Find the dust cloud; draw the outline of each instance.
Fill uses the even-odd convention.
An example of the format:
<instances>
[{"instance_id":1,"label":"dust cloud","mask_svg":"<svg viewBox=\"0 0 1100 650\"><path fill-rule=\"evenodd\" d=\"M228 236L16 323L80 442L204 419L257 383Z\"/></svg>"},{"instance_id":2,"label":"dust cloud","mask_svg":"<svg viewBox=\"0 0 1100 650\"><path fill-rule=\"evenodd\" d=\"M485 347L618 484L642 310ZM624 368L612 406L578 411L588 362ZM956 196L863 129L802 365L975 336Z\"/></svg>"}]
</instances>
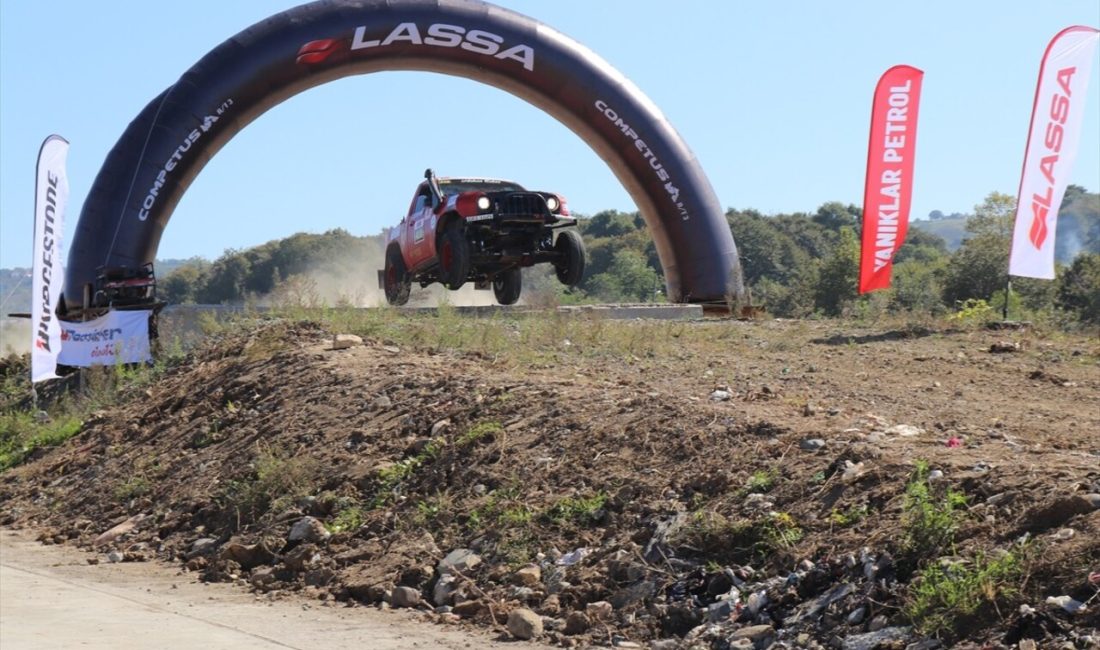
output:
<instances>
[{"instance_id":1,"label":"dust cloud","mask_svg":"<svg viewBox=\"0 0 1100 650\"><path fill-rule=\"evenodd\" d=\"M31 321L27 319L0 318L0 356L5 357L12 354L20 355L30 352L31 326Z\"/></svg>"}]
</instances>

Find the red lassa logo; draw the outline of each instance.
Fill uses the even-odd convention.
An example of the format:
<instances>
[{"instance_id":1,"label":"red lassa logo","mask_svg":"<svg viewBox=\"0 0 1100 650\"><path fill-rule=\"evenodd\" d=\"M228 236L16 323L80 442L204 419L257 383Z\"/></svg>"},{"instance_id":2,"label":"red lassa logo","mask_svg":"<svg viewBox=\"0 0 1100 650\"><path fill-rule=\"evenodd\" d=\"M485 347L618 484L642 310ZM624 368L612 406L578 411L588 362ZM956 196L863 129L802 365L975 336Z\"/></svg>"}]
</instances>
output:
<instances>
[{"instance_id":1,"label":"red lassa logo","mask_svg":"<svg viewBox=\"0 0 1100 650\"><path fill-rule=\"evenodd\" d=\"M1039 161L1039 168L1047 183L1044 194L1034 193L1032 199L1032 209L1033 217L1029 232L1029 239L1036 249L1041 249L1049 232L1047 221L1051 210L1055 183L1055 166L1058 162L1065 135L1064 126L1069 115L1071 104L1071 81L1077 67L1069 67L1057 71L1057 83L1063 93L1056 92L1052 95L1049 112L1049 119L1045 129L1043 143L1047 153Z\"/></svg>"}]
</instances>

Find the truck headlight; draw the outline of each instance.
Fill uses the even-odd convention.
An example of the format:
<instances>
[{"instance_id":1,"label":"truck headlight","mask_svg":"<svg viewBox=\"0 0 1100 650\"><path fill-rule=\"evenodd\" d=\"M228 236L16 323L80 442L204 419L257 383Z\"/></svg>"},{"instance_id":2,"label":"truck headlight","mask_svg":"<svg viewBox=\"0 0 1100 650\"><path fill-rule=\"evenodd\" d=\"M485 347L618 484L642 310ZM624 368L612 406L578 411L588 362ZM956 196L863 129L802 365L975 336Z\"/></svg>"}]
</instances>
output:
<instances>
[{"instance_id":1,"label":"truck headlight","mask_svg":"<svg viewBox=\"0 0 1100 650\"><path fill-rule=\"evenodd\" d=\"M486 196L480 196L477 201L477 208L482 211L488 210L491 206L491 200Z\"/></svg>"},{"instance_id":2,"label":"truck headlight","mask_svg":"<svg viewBox=\"0 0 1100 650\"><path fill-rule=\"evenodd\" d=\"M550 212L556 212L560 208L560 204L559 200L555 197L551 196L546 199L546 203L548 208Z\"/></svg>"}]
</instances>

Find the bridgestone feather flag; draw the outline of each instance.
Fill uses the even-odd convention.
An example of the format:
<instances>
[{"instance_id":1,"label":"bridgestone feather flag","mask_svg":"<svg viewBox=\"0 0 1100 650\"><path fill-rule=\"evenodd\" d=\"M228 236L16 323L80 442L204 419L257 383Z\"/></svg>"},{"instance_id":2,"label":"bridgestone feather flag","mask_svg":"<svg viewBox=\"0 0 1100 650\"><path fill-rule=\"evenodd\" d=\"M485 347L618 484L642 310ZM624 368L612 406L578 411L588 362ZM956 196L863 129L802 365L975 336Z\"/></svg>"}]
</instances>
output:
<instances>
[{"instance_id":1,"label":"bridgestone feather flag","mask_svg":"<svg viewBox=\"0 0 1100 650\"><path fill-rule=\"evenodd\" d=\"M877 84L873 101L863 208L863 219L859 290L860 294L889 287L894 256L904 241L907 230L912 191L919 102L923 72L910 66L900 65L891 68L884 73Z\"/></svg>"},{"instance_id":2,"label":"bridgestone feather flag","mask_svg":"<svg viewBox=\"0 0 1100 650\"><path fill-rule=\"evenodd\" d=\"M56 377L57 358L61 347L61 331L55 310L62 293L64 279L63 232L64 215L69 193L66 166L69 143L58 135L52 135L43 142L38 159L36 177L35 220L32 265L32 303L31 380L36 382Z\"/></svg>"},{"instance_id":3,"label":"bridgestone feather flag","mask_svg":"<svg viewBox=\"0 0 1100 650\"><path fill-rule=\"evenodd\" d=\"M1074 26L1061 31L1049 43L1041 63L1019 191L1009 265L1009 275L1051 279L1055 278L1054 259L1057 216L1068 182L1079 144L1087 87L1100 31L1092 27Z\"/></svg>"}]
</instances>

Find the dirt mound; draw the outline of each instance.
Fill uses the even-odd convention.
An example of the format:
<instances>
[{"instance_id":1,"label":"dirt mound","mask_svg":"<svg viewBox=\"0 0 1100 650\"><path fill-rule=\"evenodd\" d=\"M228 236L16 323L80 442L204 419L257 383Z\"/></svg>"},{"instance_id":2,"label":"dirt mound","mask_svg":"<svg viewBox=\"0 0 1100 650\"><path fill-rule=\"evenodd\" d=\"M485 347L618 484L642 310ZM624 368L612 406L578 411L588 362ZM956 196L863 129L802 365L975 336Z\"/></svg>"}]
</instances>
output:
<instances>
[{"instance_id":1,"label":"dirt mound","mask_svg":"<svg viewBox=\"0 0 1100 650\"><path fill-rule=\"evenodd\" d=\"M1092 337L1026 335L1016 354L989 354L1005 333L858 329L835 323L566 323L577 338L531 341L522 323L495 320L483 326L546 353L502 359L473 344L460 351L380 335L335 350L333 333L312 322L269 322L209 345L125 404L97 412L66 445L0 476L0 524L41 529L45 542L72 542L122 560L167 559L209 580L231 580L276 597L298 593L322 600L421 607L439 620L492 626L566 645L658 642L654 647L840 646L853 648L898 647L924 639L1095 643L1100 609L1089 573L1100 570L1100 350ZM627 342L603 345L580 332L596 327Z\"/></svg>"}]
</instances>

